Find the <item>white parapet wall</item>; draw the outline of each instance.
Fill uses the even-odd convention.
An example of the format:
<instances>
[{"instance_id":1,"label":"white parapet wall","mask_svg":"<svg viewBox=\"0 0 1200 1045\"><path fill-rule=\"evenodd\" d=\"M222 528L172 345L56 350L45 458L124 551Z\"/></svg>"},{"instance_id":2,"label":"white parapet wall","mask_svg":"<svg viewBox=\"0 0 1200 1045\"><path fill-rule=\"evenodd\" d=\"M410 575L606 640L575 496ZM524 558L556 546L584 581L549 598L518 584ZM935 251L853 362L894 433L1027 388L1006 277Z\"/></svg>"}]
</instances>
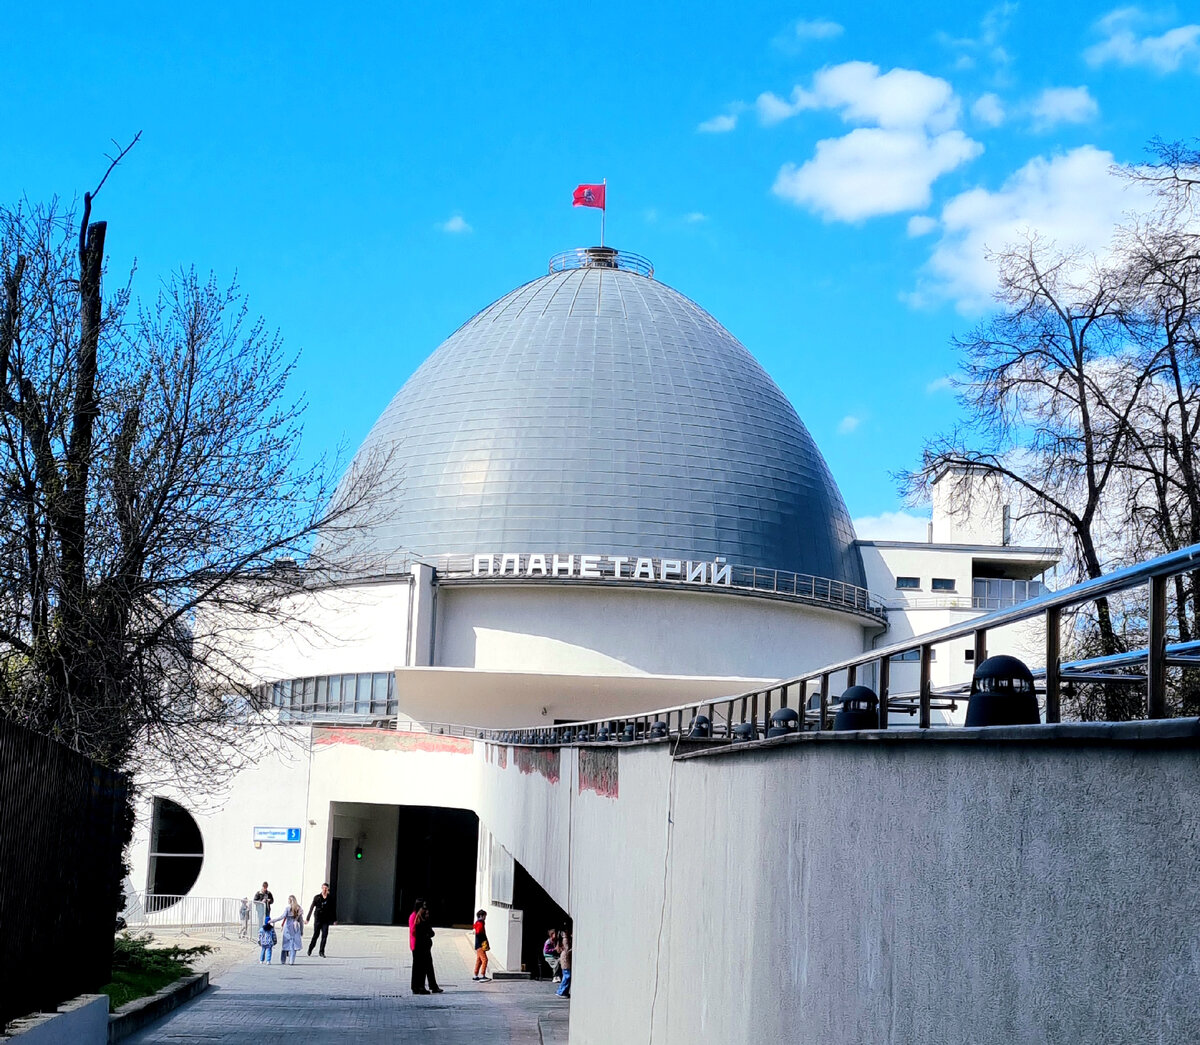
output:
<instances>
[{"instance_id":1,"label":"white parapet wall","mask_svg":"<svg viewBox=\"0 0 1200 1045\"><path fill-rule=\"evenodd\" d=\"M1190 1041L1200 1021L1200 952L1195 943L1194 869L1200 864L1200 744L1195 720L1168 723L1037 727L804 737L780 746L672 759L668 744L562 750L556 774L549 754L479 753L487 827L572 915L576 932L571 1045L648 1040L652 1045L904 1042L1005 1045L1011 1042Z\"/></svg>"}]
</instances>

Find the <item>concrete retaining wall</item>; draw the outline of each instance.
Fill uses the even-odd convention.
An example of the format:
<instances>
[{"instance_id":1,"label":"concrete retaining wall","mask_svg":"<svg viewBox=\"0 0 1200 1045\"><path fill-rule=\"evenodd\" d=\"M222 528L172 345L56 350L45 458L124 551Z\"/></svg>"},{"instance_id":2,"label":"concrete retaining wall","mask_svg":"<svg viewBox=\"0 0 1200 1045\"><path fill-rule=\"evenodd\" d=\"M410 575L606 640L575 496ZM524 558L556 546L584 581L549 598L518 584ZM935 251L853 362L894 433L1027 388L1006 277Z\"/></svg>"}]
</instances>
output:
<instances>
[{"instance_id":1,"label":"concrete retaining wall","mask_svg":"<svg viewBox=\"0 0 1200 1045\"><path fill-rule=\"evenodd\" d=\"M921 1042L925 1045L1061 1041L1190 1042L1200 1021L1200 939L1195 931L1200 843L1200 757L1194 722L1146 726L1026 727L1007 730L812 737L766 749L672 759L666 745L622 747L614 786L605 794L579 788L577 751L564 751L557 785L481 757L495 834L534 875L543 872L574 918L577 937L571 1028L573 1045L638 1040L667 1045L785 1041L806 1043Z\"/></svg>"},{"instance_id":2,"label":"concrete retaining wall","mask_svg":"<svg viewBox=\"0 0 1200 1045\"><path fill-rule=\"evenodd\" d=\"M107 995L86 994L65 1002L54 1013L44 1013L14 1021L9 1026L6 1034L0 1034L0 1040L7 1045L103 1045L108 1041L109 1001Z\"/></svg>"},{"instance_id":3,"label":"concrete retaining wall","mask_svg":"<svg viewBox=\"0 0 1200 1045\"><path fill-rule=\"evenodd\" d=\"M108 1018L106 1032L108 1045L113 1045L172 1011L206 990L209 984L209 973L187 975L151 995L134 1000L122 1006Z\"/></svg>"}]
</instances>

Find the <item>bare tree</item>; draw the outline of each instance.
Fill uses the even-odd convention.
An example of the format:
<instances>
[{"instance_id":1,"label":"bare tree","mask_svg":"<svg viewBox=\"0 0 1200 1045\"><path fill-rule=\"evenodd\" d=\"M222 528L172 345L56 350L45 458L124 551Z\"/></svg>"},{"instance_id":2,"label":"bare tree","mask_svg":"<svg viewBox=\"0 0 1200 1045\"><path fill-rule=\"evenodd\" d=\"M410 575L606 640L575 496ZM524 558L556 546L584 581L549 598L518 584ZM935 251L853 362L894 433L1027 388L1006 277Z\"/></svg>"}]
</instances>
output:
<instances>
[{"instance_id":1,"label":"bare tree","mask_svg":"<svg viewBox=\"0 0 1200 1045\"><path fill-rule=\"evenodd\" d=\"M969 467L1000 478L1022 494L1024 512L1068 539L1068 563L1081 579L1200 539L1200 341L1196 340L1200 268L1192 194L1200 170L1195 149L1157 144L1158 162L1117 172L1151 192L1156 205L1114 232L1113 249L1102 259L1062 251L1034 236L996 256L1000 275L997 313L957 344L963 355L959 399L967 420L956 430L925 445L921 467L903 478L908 494L919 498L933 477L947 466ZM1077 627L1074 636L1083 652L1109 654L1142 640L1146 610L1133 598L1116 607L1099 599L1090 626ZM1200 577L1176 581L1179 638L1195 638L1200 617ZM1115 720L1140 714L1140 699L1128 687L1104 686L1102 701L1087 713Z\"/></svg>"},{"instance_id":2,"label":"bare tree","mask_svg":"<svg viewBox=\"0 0 1200 1045\"><path fill-rule=\"evenodd\" d=\"M288 398L286 386L294 365L261 320L251 320L239 291L184 270L166 280L154 301L135 308L127 286L103 295L105 223L90 221L94 194L89 193L79 215L55 202L0 210L0 711L113 767L165 760L174 775L225 770L256 696L236 648L212 621L266 624L280 619L284 596L295 589L296 572L277 563L312 555L314 534L334 532L372 496L371 478L364 474L332 497L331 471L323 461L306 465L298 456L302 403Z\"/></svg>"},{"instance_id":3,"label":"bare tree","mask_svg":"<svg viewBox=\"0 0 1200 1045\"><path fill-rule=\"evenodd\" d=\"M1105 498L1126 453L1128 421L1145 378L1121 343L1122 285L1116 275L1078 255L1061 253L1034 237L998 255L1000 311L955 344L964 357L957 393L967 419L958 429L925 445L921 467L904 478L907 494L918 498L946 467L961 468L996 477L1018 492L1018 518L1037 519L1043 528L1065 536L1073 545L1073 561L1082 577L1099 577L1104 569L1100 535ZM1105 602L1096 607L1104 652L1117 652L1118 642Z\"/></svg>"}]
</instances>

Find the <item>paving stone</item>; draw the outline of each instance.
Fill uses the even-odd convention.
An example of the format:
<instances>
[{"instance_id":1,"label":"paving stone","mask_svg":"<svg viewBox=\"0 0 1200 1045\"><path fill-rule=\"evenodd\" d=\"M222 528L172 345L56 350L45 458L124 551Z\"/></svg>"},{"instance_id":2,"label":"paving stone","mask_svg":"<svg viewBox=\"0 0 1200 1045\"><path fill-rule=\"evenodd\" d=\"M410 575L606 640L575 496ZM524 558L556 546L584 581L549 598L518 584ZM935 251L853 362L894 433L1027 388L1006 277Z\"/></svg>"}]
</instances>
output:
<instances>
[{"instance_id":1,"label":"paving stone","mask_svg":"<svg viewBox=\"0 0 1200 1045\"><path fill-rule=\"evenodd\" d=\"M569 1003L556 998L549 984L520 980L479 983L471 981L474 954L462 932L440 928L434 942L434 962L443 995L413 996L410 992L411 957L407 928L336 926L330 930L326 959L301 953L295 966L278 965L259 965L257 947L248 947L246 961L226 969L208 991L157 1023L124 1040L130 1045L286 1045L371 1045L411 1041L429 1045L538 1045L544 1040L565 1043Z\"/></svg>"}]
</instances>

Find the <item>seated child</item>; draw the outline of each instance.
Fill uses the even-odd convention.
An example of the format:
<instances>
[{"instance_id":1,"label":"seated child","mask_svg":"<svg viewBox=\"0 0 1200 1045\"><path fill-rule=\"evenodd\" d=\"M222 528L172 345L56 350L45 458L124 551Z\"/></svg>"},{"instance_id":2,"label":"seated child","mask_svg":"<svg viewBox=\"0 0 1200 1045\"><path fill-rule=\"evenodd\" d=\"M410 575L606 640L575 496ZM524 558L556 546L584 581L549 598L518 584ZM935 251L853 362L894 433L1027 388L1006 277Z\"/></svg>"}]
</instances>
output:
<instances>
[{"instance_id":1,"label":"seated child","mask_svg":"<svg viewBox=\"0 0 1200 1045\"><path fill-rule=\"evenodd\" d=\"M260 963L265 962L270 965L272 957L272 951L277 942L277 937L269 915L264 921L263 926L259 933L258 940L260 947Z\"/></svg>"}]
</instances>

